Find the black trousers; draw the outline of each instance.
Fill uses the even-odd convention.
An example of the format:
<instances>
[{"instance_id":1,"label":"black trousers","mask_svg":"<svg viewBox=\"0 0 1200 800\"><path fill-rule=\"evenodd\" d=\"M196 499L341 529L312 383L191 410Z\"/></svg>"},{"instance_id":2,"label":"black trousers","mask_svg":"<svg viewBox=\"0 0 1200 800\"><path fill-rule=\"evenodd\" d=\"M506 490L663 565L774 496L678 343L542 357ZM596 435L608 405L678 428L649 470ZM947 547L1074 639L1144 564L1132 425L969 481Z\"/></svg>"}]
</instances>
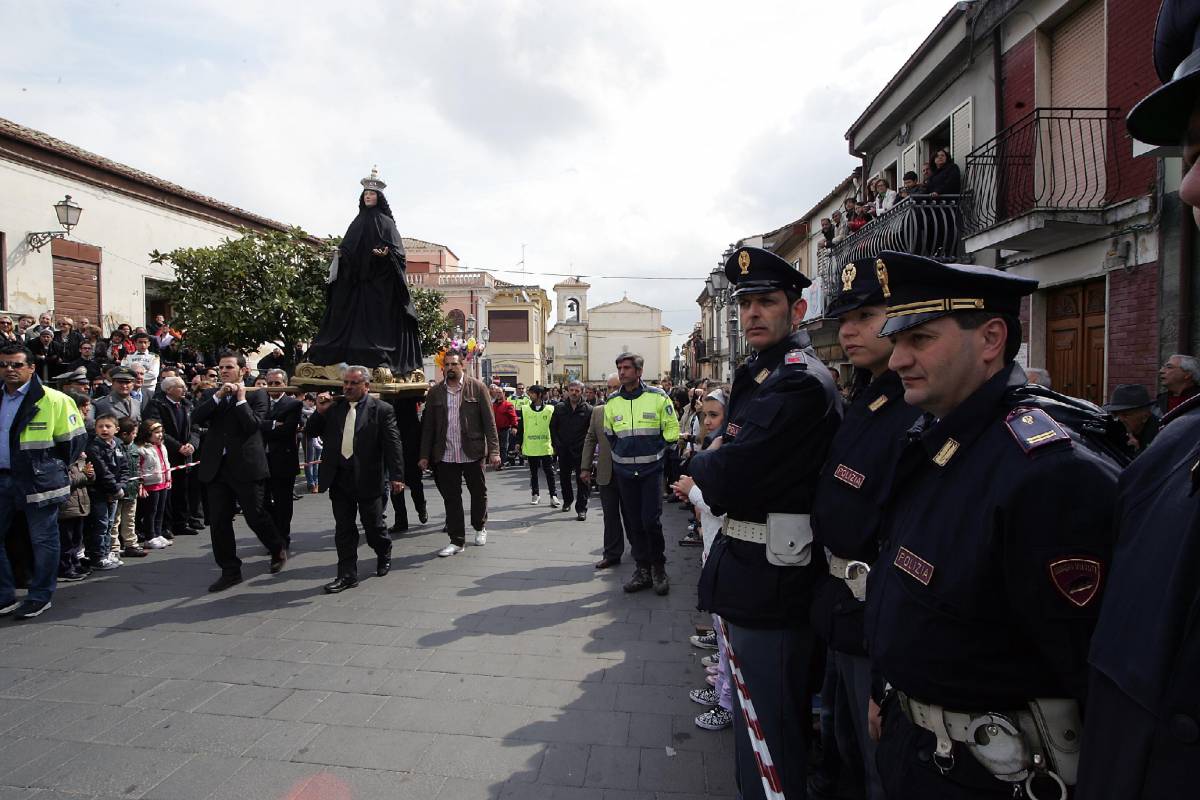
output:
<instances>
[{"instance_id":1,"label":"black trousers","mask_svg":"<svg viewBox=\"0 0 1200 800\"><path fill-rule=\"evenodd\" d=\"M589 487L579 478L581 453L568 452L559 455L559 477L561 484L563 506L568 507L574 502L576 511L581 514L587 510ZM572 483L572 475L574 475L574 483Z\"/></svg>"},{"instance_id":2,"label":"black trousers","mask_svg":"<svg viewBox=\"0 0 1200 800\"><path fill-rule=\"evenodd\" d=\"M661 483L663 479L660 471L634 478L619 477L614 473L612 483L616 485L620 495L620 509L631 551L637 566L647 568L665 563L665 544L661 521L663 498Z\"/></svg>"},{"instance_id":3,"label":"black trousers","mask_svg":"<svg viewBox=\"0 0 1200 800\"><path fill-rule=\"evenodd\" d=\"M290 473L282 475L273 474L267 479L265 493L265 507L278 533L288 546L290 546L294 498L293 496L296 474Z\"/></svg>"},{"instance_id":4,"label":"black trousers","mask_svg":"<svg viewBox=\"0 0 1200 800\"><path fill-rule=\"evenodd\" d=\"M557 496L557 492L554 475L553 460L551 456L530 456L526 455L530 476L531 491L534 496L540 495L538 472L540 468L545 476L550 496Z\"/></svg>"},{"instance_id":5,"label":"black trousers","mask_svg":"<svg viewBox=\"0 0 1200 800\"><path fill-rule=\"evenodd\" d=\"M335 523L335 545L338 557L337 575L344 578L357 578L359 536L356 519L361 520L367 543L380 558L391 554L391 540L387 535L383 516L385 497L382 491L379 495L366 499L358 498L352 488L335 484L329 491ZM341 470L338 474L353 473L348 470Z\"/></svg>"},{"instance_id":6,"label":"black trousers","mask_svg":"<svg viewBox=\"0 0 1200 800\"><path fill-rule=\"evenodd\" d=\"M201 481L194 468L190 470L183 470L182 473L190 473L187 485L190 526L199 529L206 527L210 524L210 519L208 495L206 485Z\"/></svg>"},{"instance_id":7,"label":"black trousers","mask_svg":"<svg viewBox=\"0 0 1200 800\"><path fill-rule=\"evenodd\" d=\"M461 463L440 462L434 465L434 476L446 510L446 525L450 540L454 545L465 546L465 523L461 487L465 479L470 495L470 509L472 526L476 532L485 528L487 520L487 493L482 461Z\"/></svg>"},{"instance_id":8,"label":"black trousers","mask_svg":"<svg viewBox=\"0 0 1200 800\"><path fill-rule=\"evenodd\" d=\"M403 528L409 525L408 513L405 501L405 496L410 495L414 509L419 515L423 512L427 512L427 505L423 483L421 470L415 466L410 470L406 468L406 491L391 494L391 501L395 517L396 524Z\"/></svg>"},{"instance_id":9,"label":"black trousers","mask_svg":"<svg viewBox=\"0 0 1200 800\"><path fill-rule=\"evenodd\" d=\"M816 635L808 628L776 630L739 627L727 622L730 645L737 659L764 738L782 784L782 793L789 798L806 797L808 756L807 741L811 727L810 670ZM735 687L733 693L734 707L735 779L742 800L757 800L765 795L756 757L750 742L740 694ZM935 793L921 798L941 797Z\"/></svg>"},{"instance_id":10,"label":"black trousers","mask_svg":"<svg viewBox=\"0 0 1200 800\"><path fill-rule=\"evenodd\" d=\"M214 558L224 575L240 575L241 561L238 556L233 524L235 513L234 507L235 501L240 507L248 525L270 553L277 554L285 545L264 507L265 481L245 481L231 477L223 465L217 477L206 485L209 500L211 525L210 529Z\"/></svg>"},{"instance_id":11,"label":"black trousers","mask_svg":"<svg viewBox=\"0 0 1200 800\"><path fill-rule=\"evenodd\" d=\"M194 480L194 469L178 469L172 473L172 484L167 501L167 507L164 528L170 531L172 535L181 534L184 529L190 526L193 516L191 503L192 489L190 485Z\"/></svg>"},{"instance_id":12,"label":"black trousers","mask_svg":"<svg viewBox=\"0 0 1200 800\"><path fill-rule=\"evenodd\" d=\"M620 496L614 477L609 484L599 486L599 491L604 525L603 558L613 561L619 561L624 553L625 538L621 515L621 507Z\"/></svg>"}]
</instances>

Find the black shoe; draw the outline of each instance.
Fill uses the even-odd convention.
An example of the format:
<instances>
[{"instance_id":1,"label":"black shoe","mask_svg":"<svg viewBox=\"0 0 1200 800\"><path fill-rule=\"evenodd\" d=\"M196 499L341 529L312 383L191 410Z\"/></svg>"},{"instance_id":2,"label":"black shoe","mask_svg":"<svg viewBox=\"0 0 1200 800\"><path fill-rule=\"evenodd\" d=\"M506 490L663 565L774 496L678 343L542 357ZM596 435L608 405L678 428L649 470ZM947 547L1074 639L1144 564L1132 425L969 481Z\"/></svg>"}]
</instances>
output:
<instances>
[{"instance_id":1,"label":"black shoe","mask_svg":"<svg viewBox=\"0 0 1200 800\"><path fill-rule=\"evenodd\" d=\"M377 568L376 573L378 577L384 577L389 573L391 564L391 555L385 555L383 556L377 556Z\"/></svg>"},{"instance_id":2,"label":"black shoe","mask_svg":"<svg viewBox=\"0 0 1200 800\"><path fill-rule=\"evenodd\" d=\"M560 511L564 512L568 512L571 510L569 501L564 501Z\"/></svg>"},{"instance_id":3,"label":"black shoe","mask_svg":"<svg viewBox=\"0 0 1200 800\"><path fill-rule=\"evenodd\" d=\"M190 527L182 527L174 533L178 535L191 536L198 535L201 531L200 529L188 526Z\"/></svg>"},{"instance_id":4,"label":"black shoe","mask_svg":"<svg viewBox=\"0 0 1200 800\"><path fill-rule=\"evenodd\" d=\"M15 598L5 602L0 602L0 617L7 616L13 613L23 603Z\"/></svg>"},{"instance_id":5,"label":"black shoe","mask_svg":"<svg viewBox=\"0 0 1200 800\"><path fill-rule=\"evenodd\" d=\"M652 582L655 593L660 596L666 596L669 592L669 580L662 565L653 568L652 573Z\"/></svg>"},{"instance_id":6,"label":"black shoe","mask_svg":"<svg viewBox=\"0 0 1200 800\"><path fill-rule=\"evenodd\" d=\"M620 559L610 559L606 557L594 564L594 568L598 570L607 569L618 565L621 563Z\"/></svg>"},{"instance_id":7,"label":"black shoe","mask_svg":"<svg viewBox=\"0 0 1200 800\"><path fill-rule=\"evenodd\" d=\"M406 524L394 523L388 530L389 533L396 534L407 532L409 530L409 526Z\"/></svg>"},{"instance_id":8,"label":"black shoe","mask_svg":"<svg viewBox=\"0 0 1200 800\"><path fill-rule=\"evenodd\" d=\"M286 545L276 554L272 555L270 563L270 573L275 574L279 573L288 559L289 555Z\"/></svg>"},{"instance_id":9,"label":"black shoe","mask_svg":"<svg viewBox=\"0 0 1200 800\"><path fill-rule=\"evenodd\" d=\"M349 577L339 577L323 587L324 593L333 594L339 593L347 589L356 587L358 584L357 578Z\"/></svg>"},{"instance_id":10,"label":"black shoe","mask_svg":"<svg viewBox=\"0 0 1200 800\"><path fill-rule=\"evenodd\" d=\"M17 620L31 619L40 615L51 607L51 601L35 601L27 598L13 613L13 618Z\"/></svg>"},{"instance_id":11,"label":"black shoe","mask_svg":"<svg viewBox=\"0 0 1200 800\"><path fill-rule=\"evenodd\" d=\"M84 580L88 575L78 571L72 570L61 574L57 578L58 582L76 582Z\"/></svg>"},{"instance_id":12,"label":"black shoe","mask_svg":"<svg viewBox=\"0 0 1200 800\"><path fill-rule=\"evenodd\" d=\"M576 519L579 521L586 521L587 515L587 511L582 511L577 513Z\"/></svg>"},{"instance_id":13,"label":"black shoe","mask_svg":"<svg viewBox=\"0 0 1200 800\"><path fill-rule=\"evenodd\" d=\"M208 587L208 592L219 592L241 583L243 579L240 573L231 575L223 575L215 582Z\"/></svg>"},{"instance_id":14,"label":"black shoe","mask_svg":"<svg viewBox=\"0 0 1200 800\"><path fill-rule=\"evenodd\" d=\"M628 582L624 584L624 591L628 593L634 593L649 588L653 585L649 570L638 566Z\"/></svg>"},{"instance_id":15,"label":"black shoe","mask_svg":"<svg viewBox=\"0 0 1200 800\"><path fill-rule=\"evenodd\" d=\"M702 546L703 542L702 537L694 531L690 531L685 536L678 540L679 545L684 546Z\"/></svg>"},{"instance_id":16,"label":"black shoe","mask_svg":"<svg viewBox=\"0 0 1200 800\"><path fill-rule=\"evenodd\" d=\"M421 524L424 524L428 522L428 515L426 509L422 509L418 511L418 518Z\"/></svg>"}]
</instances>

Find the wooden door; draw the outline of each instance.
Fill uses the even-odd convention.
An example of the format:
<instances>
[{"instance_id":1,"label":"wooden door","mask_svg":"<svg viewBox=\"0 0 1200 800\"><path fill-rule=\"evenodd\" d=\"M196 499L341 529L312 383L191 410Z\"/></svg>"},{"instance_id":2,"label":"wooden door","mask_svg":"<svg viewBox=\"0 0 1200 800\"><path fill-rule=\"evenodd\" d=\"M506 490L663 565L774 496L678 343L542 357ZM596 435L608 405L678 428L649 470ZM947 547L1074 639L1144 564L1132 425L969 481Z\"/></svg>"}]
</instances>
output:
<instances>
[{"instance_id":1,"label":"wooden door","mask_svg":"<svg viewBox=\"0 0 1200 800\"><path fill-rule=\"evenodd\" d=\"M98 248L64 240L53 240L52 247L54 302L54 312L57 317L70 316L79 326L79 318L85 317L95 324L100 323L100 252Z\"/></svg>"},{"instance_id":2,"label":"wooden door","mask_svg":"<svg viewBox=\"0 0 1200 800\"><path fill-rule=\"evenodd\" d=\"M1099 280L1058 288L1050 292L1047 299L1047 366L1055 390L1071 396L1080 397L1098 404L1104 401L1105 329L1105 280Z\"/></svg>"}]
</instances>

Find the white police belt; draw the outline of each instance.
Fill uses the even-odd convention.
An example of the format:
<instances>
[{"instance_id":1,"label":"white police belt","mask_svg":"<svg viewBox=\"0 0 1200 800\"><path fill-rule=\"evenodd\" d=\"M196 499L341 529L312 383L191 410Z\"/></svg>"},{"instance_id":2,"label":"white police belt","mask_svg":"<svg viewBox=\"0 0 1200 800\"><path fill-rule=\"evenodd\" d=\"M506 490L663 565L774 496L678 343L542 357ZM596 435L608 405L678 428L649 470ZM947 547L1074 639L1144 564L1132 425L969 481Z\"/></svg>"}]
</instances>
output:
<instances>
[{"instance_id":1,"label":"white police belt","mask_svg":"<svg viewBox=\"0 0 1200 800\"><path fill-rule=\"evenodd\" d=\"M926 704L898 692L899 706L908 719L937 737L933 762L944 774L954 767L953 742L961 742L983 767L1000 781L1024 784L1025 794L1031 800L1053 800L1052 795L1036 794L1032 784L1035 779L1044 778L1058 786L1058 800L1065 800L1068 786L1076 783L1082 726L1078 705L1074 699L1044 698L1033 700L1025 710L1002 713L954 712L933 704Z\"/></svg>"},{"instance_id":2,"label":"white police belt","mask_svg":"<svg viewBox=\"0 0 1200 800\"><path fill-rule=\"evenodd\" d=\"M827 548L826 552L830 575L846 583L856 600L863 601L865 597L867 576L870 571L870 566L863 561L846 559L833 555Z\"/></svg>"},{"instance_id":3,"label":"white police belt","mask_svg":"<svg viewBox=\"0 0 1200 800\"><path fill-rule=\"evenodd\" d=\"M795 566L807 566L811 561L811 547L813 538L809 514L770 513L767 523L756 523L728 518L722 529L726 536L765 546L765 552L768 562L776 566L790 567Z\"/></svg>"}]
</instances>

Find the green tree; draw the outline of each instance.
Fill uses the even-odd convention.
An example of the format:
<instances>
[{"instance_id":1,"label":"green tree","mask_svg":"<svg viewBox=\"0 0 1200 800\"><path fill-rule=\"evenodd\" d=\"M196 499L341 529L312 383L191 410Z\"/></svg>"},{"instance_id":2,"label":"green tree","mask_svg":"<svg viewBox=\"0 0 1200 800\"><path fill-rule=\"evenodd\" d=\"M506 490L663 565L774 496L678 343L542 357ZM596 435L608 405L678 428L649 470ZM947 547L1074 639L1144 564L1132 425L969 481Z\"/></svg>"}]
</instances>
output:
<instances>
[{"instance_id":1,"label":"green tree","mask_svg":"<svg viewBox=\"0 0 1200 800\"><path fill-rule=\"evenodd\" d=\"M156 250L149 255L154 263L169 263L175 270L176 280L168 292L174 316L187 331L185 339L189 345L208 351L230 346L243 351L255 350L265 342L279 341L289 353L296 344L309 341L317 332L325 306L325 292L328 267L339 238L316 239L297 227L285 231L262 232L242 229L239 239L227 238L213 248L180 248L164 254ZM443 344L449 324L440 307L445 298L437 291L414 287L410 289L417 312L423 355L434 355Z\"/></svg>"}]
</instances>

